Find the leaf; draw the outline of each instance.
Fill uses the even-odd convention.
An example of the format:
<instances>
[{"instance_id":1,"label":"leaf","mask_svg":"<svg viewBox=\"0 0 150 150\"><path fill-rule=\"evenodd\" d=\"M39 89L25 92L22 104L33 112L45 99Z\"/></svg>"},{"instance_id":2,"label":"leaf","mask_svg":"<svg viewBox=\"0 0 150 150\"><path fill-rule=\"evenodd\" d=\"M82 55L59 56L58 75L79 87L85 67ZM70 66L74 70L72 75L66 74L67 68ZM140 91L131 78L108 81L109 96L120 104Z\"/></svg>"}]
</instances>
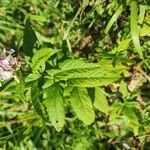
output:
<instances>
[{"instance_id":1,"label":"leaf","mask_svg":"<svg viewBox=\"0 0 150 150\"><path fill-rule=\"evenodd\" d=\"M54 84L54 82L52 78L46 78L45 76L45 82L43 86L41 87L44 89L48 88L49 87Z\"/></svg>"},{"instance_id":2,"label":"leaf","mask_svg":"<svg viewBox=\"0 0 150 150\"><path fill-rule=\"evenodd\" d=\"M127 97L129 92L128 93L127 84L123 81L121 81L120 88L119 87L119 92L122 94L123 98Z\"/></svg>"},{"instance_id":3,"label":"leaf","mask_svg":"<svg viewBox=\"0 0 150 150\"><path fill-rule=\"evenodd\" d=\"M84 78L80 78L72 79L68 80L68 84L72 86L83 87L95 87L107 85L113 82L114 82L119 79L119 77L115 75L116 76L111 76L112 75L108 76L103 76L95 78L94 77L90 78L86 77Z\"/></svg>"},{"instance_id":4,"label":"leaf","mask_svg":"<svg viewBox=\"0 0 150 150\"><path fill-rule=\"evenodd\" d=\"M87 63L82 60L78 59L80 60L72 60L68 59L70 60L66 60L60 65L60 69L64 71L70 70L68 71L72 70L83 69L87 69L88 67L88 69L100 67L101 66L95 63Z\"/></svg>"},{"instance_id":5,"label":"leaf","mask_svg":"<svg viewBox=\"0 0 150 150\"><path fill-rule=\"evenodd\" d=\"M47 91L47 97L45 101L45 103L49 117L51 122L58 132L61 131L61 130L65 123L65 114L63 106L63 98L60 86L58 85L53 85L49 87Z\"/></svg>"},{"instance_id":6,"label":"leaf","mask_svg":"<svg viewBox=\"0 0 150 150\"><path fill-rule=\"evenodd\" d=\"M109 111L110 110L109 107L106 97L104 94L103 90L99 88L95 88L95 94L94 107L98 109L100 111L107 114Z\"/></svg>"},{"instance_id":7,"label":"leaf","mask_svg":"<svg viewBox=\"0 0 150 150\"><path fill-rule=\"evenodd\" d=\"M61 80L67 81L68 84L72 86L87 87L93 87L95 86L106 85L115 81L119 79L120 77L119 73L120 74L125 68L123 66L117 65L119 66L113 67L111 64L107 64L106 61L101 64L87 63L84 62L80 60L70 60L66 61L60 65L60 69L51 70L47 71L48 74L54 78L56 82L63 81Z\"/></svg>"},{"instance_id":8,"label":"leaf","mask_svg":"<svg viewBox=\"0 0 150 150\"><path fill-rule=\"evenodd\" d=\"M116 102L111 105L110 116L110 120L114 120L116 117L120 116L123 108L123 103L120 102Z\"/></svg>"},{"instance_id":9,"label":"leaf","mask_svg":"<svg viewBox=\"0 0 150 150\"><path fill-rule=\"evenodd\" d=\"M145 36L150 36L150 25L149 25L145 23L140 31L140 36L144 37Z\"/></svg>"},{"instance_id":10,"label":"leaf","mask_svg":"<svg viewBox=\"0 0 150 150\"><path fill-rule=\"evenodd\" d=\"M25 82L29 82L34 81L41 77L41 74L37 73L38 74L30 74L25 78Z\"/></svg>"},{"instance_id":11,"label":"leaf","mask_svg":"<svg viewBox=\"0 0 150 150\"><path fill-rule=\"evenodd\" d=\"M32 56L33 55L33 51L32 51L34 47L34 45L37 39L34 31L33 28L32 28L30 23L29 20L27 20L25 26L24 32L23 43L23 51L26 56Z\"/></svg>"},{"instance_id":12,"label":"leaf","mask_svg":"<svg viewBox=\"0 0 150 150\"><path fill-rule=\"evenodd\" d=\"M120 52L127 49L131 40L132 39L124 39L126 40L122 40L119 44L117 48L116 46L112 51L113 52Z\"/></svg>"},{"instance_id":13,"label":"leaf","mask_svg":"<svg viewBox=\"0 0 150 150\"><path fill-rule=\"evenodd\" d=\"M96 7L95 8L97 13L101 16L104 12L105 9L103 7L103 3L102 5L100 1L97 5L96 3ZM97 1L95 2L97 3Z\"/></svg>"},{"instance_id":14,"label":"leaf","mask_svg":"<svg viewBox=\"0 0 150 150\"><path fill-rule=\"evenodd\" d=\"M35 32L35 33L39 43L42 44L44 43L42 42L49 43L53 44L52 37L50 38L51 37L46 37L44 36L40 33L36 31Z\"/></svg>"},{"instance_id":15,"label":"leaf","mask_svg":"<svg viewBox=\"0 0 150 150\"><path fill-rule=\"evenodd\" d=\"M47 121L48 119L47 113L46 112L44 106L41 101L42 101L42 95L41 91L38 87L38 82L36 82L32 85L31 89L31 93L32 103L34 107L34 108L38 114L39 115L41 116L44 121Z\"/></svg>"},{"instance_id":16,"label":"leaf","mask_svg":"<svg viewBox=\"0 0 150 150\"><path fill-rule=\"evenodd\" d=\"M136 114L137 103L135 102L128 102L124 103L123 111L124 113L131 121L138 122L138 118Z\"/></svg>"},{"instance_id":17,"label":"leaf","mask_svg":"<svg viewBox=\"0 0 150 150\"><path fill-rule=\"evenodd\" d=\"M46 21L46 17L45 16L35 15L29 15L29 18L32 20L39 22L45 22Z\"/></svg>"},{"instance_id":18,"label":"leaf","mask_svg":"<svg viewBox=\"0 0 150 150\"><path fill-rule=\"evenodd\" d=\"M92 123L93 121L94 123L95 116L93 108L92 103L86 89L84 88L74 88L71 94L70 99L71 105L75 112L79 118L81 120L85 123L84 124L88 125Z\"/></svg>"},{"instance_id":19,"label":"leaf","mask_svg":"<svg viewBox=\"0 0 150 150\"><path fill-rule=\"evenodd\" d=\"M123 5L120 5L119 7L112 17L108 23L106 27L105 32L107 34L115 21L116 21L121 13L122 13L123 9Z\"/></svg>"},{"instance_id":20,"label":"leaf","mask_svg":"<svg viewBox=\"0 0 150 150\"><path fill-rule=\"evenodd\" d=\"M131 34L133 43L137 52L142 59L143 59L143 55L141 46L140 45L139 35L138 26L138 21L137 23L138 19L138 8L137 1L133 0L132 2L131 0Z\"/></svg>"},{"instance_id":21,"label":"leaf","mask_svg":"<svg viewBox=\"0 0 150 150\"><path fill-rule=\"evenodd\" d=\"M45 62L53 55L59 51L59 50L54 49L50 48L43 48L34 52L34 57L33 55L31 66L33 73L36 73L40 70L42 73L45 69Z\"/></svg>"}]
</instances>

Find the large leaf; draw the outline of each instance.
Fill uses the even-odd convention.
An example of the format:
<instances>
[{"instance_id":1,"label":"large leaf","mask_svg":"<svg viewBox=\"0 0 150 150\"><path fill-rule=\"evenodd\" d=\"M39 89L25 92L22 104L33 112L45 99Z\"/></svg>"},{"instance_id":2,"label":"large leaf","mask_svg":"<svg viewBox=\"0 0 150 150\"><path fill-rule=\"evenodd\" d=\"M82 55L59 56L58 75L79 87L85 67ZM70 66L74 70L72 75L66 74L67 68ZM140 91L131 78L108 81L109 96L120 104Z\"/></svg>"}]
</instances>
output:
<instances>
[{"instance_id":1,"label":"large leaf","mask_svg":"<svg viewBox=\"0 0 150 150\"><path fill-rule=\"evenodd\" d=\"M33 55L31 67L33 72L34 73L38 72L40 70L41 72L44 71L45 67L45 62L53 55L59 51L59 50L48 48L43 48L39 50L34 52L34 57Z\"/></svg>"},{"instance_id":2,"label":"large leaf","mask_svg":"<svg viewBox=\"0 0 150 150\"><path fill-rule=\"evenodd\" d=\"M65 114L63 106L63 98L60 86L56 85L52 85L52 87L51 85L47 91L47 97L45 101L46 106L49 117L52 124L53 124L57 131L61 131L61 130L65 123Z\"/></svg>"},{"instance_id":3,"label":"large leaf","mask_svg":"<svg viewBox=\"0 0 150 150\"><path fill-rule=\"evenodd\" d=\"M105 63L100 64L100 63L95 64L93 63L86 63L80 60L69 60L71 61L66 61L62 64L60 65L60 69L53 70L47 71L49 75L54 77L55 81L58 82L62 80L67 81L68 84L73 86L86 87L91 87L103 85L106 85L115 81L119 79L120 75L119 75L124 69L124 67L120 66L114 67L110 64Z\"/></svg>"},{"instance_id":4,"label":"large leaf","mask_svg":"<svg viewBox=\"0 0 150 150\"><path fill-rule=\"evenodd\" d=\"M93 121L94 123L95 116L93 108L92 103L86 89L84 88L74 88L72 92L70 97L71 105L75 112L79 118L81 120L85 123L84 124L88 125L92 123Z\"/></svg>"},{"instance_id":5,"label":"large leaf","mask_svg":"<svg viewBox=\"0 0 150 150\"><path fill-rule=\"evenodd\" d=\"M102 89L98 88L95 88L95 92L94 107L96 108L100 111L107 114L109 111L109 107L108 102L105 95L104 96L104 91L103 93Z\"/></svg>"}]
</instances>

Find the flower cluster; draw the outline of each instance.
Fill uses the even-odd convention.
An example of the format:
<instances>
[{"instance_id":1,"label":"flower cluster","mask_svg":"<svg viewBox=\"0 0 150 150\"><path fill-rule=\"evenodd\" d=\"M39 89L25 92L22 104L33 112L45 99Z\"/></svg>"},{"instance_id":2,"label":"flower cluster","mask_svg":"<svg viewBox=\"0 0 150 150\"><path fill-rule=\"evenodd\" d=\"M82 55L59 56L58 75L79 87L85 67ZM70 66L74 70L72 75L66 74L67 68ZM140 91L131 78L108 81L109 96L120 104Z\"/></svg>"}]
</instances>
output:
<instances>
[{"instance_id":1,"label":"flower cluster","mask_svg":"<svg viewBox=\"0 0 150 150\"><path fill-rule=\"evenodd\" d=\"M13 78L17 79L16 75L16 71L20 68L21 64L22 63L18 61L18 58L13 56L14 51L15 50L11 49L9 51L5 49L1 52L0 57L0 82L6 80ZM0 85L1 87L1 82Z\"/></svg>"}]
</instances>

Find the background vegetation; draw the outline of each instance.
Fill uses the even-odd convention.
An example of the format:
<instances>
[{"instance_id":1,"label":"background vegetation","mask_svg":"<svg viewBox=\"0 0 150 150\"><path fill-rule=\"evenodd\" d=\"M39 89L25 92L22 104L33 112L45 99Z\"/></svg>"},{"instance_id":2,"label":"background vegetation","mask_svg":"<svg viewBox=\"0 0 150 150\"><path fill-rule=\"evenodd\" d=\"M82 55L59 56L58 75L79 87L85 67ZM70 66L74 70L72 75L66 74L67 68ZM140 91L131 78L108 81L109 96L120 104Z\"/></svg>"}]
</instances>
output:
<instances>
[{"instance_id":1,"label":"background vegetation","mask_svg":"<svg viewBox=\"0 0 150 150\"><path fill-rule=\"evenodd\" d=\"M75 0L31 0L0 0L0 45L1 49L6 48L15 50L15 54L11 55L15 65L10 64L13 69L13 76L8 80L1 80L0 95L0 146L1 150L9 149L14 150L54 149L77 150L99 149L101 150L144 149L142 150L150 149L150 108L149 104L150 96L150 26L150 2L147 0ZM22 66L17 68L18 64Z\"/></svg>"}]
</instances>

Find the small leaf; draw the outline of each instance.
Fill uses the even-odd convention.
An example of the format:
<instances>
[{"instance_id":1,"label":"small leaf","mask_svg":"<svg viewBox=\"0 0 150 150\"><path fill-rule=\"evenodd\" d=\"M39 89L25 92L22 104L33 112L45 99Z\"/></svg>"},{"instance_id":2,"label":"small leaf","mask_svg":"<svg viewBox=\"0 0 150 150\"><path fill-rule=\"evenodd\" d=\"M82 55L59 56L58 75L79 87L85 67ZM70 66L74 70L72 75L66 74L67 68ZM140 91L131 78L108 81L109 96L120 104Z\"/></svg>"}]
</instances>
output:
<instances>
[{"instance_id":1,"label":"small leaf","mask_svg":"<svg viewBox=\"0 0 150 150\"><path fill-rule=\"evenodd\" d=\"M89 96L86 89L84 88L74 88L71 94L70 99L71 105L75 112L79 118L81 120L87 125L92 124L90 123L94 122L95 115L94 112L92 104Z\"/></svg>"},{"instance_id":2,"label":"small leaf","mask_svg":"<svg viewBox=\"0 0 150 150\"><path fill-rule=\"evenodd\" d=\"M114 52L120 52L127 49L131 40L132 39L124 39L126 40L122 40L117 47L116 47L111 51Z\"/></svg>"},{"instance_id":3,"label":"small leaf","mask_svg":"<svg viewBox=\"0 0 150 150\"><path fill-rule=\"evenodd\" d=\"M35 15L29 15L30 19L38 22L45 22L46 21L46 17L45 16Z\"/></svg>"},{"instance_id":4,"label":"small leaf","mask_svg":"<svg viewBox=\"0 0 150 150\"><path fill-rule=\"evenodd\" d=\"M51 122L54 126L58 132L61 131L61 130L65 123L65 114L63 106L63 98L60 86L58 85L52 85L52 87L51 85L47 91L47 97L45 101L45 103L49 117Z\"/></svg>"},{"instance_id":5,"label":"small leaf","mask_svg":"<svg viewBox=\"0 0 150 150\"><path fill-rule=\"evenodd\" d=\"M33 73L37 73L40 69L41 72L43 72L45 68L45 62L53 55L59 51L59 50L48 48L43 48L39 50L34 52L34 57L33 55L31 66Z\"/></svg>"},{"instance_id":6,"label":"small leaf","mask_svg":"<svg viewBox=\"0 0 150 150\"><path fill-rule=\"evenodd\" d=\"M137 103L135 102L128 102L124 103L123 111L126 116L132 121L137 122L138 120L138 116L137 118L136 111Z\"/></svg>"},{"instance_id":7,"label":"small leaf","mask_svg":"<svg viewBox=\"0 0 150 150\"><path fill-rule=\"evenodd\" d=\"M98 88L95 88L95 94L94 107L98 109L100 111L107 114L109 111L109 107L105 94L104 96L104 91L103 93L102 89Z\"/></svg>"},{"instance_id":8,"label":"small leaf","mask_svg":"<svg viewBox=\"0 0 150 150\"><path fill-rule=\"evenodd\" d=\"M140 31L140 36L143 36L141 37L146 36L150 36L150 25L148 25L145 23Z\"/></svg>"},{"instance_id":9,"label":"small leaf","mask_svg":"<svg viewBox=\"0 0 150 150\"><path fill-rule=\"evenodd\" d=\"M127 97L128 93L129 93L127 88L127 84L123 81L121 81L120 88L119 87L119 92L122 94L123 98Z\"/></svg>"},{"instance_id":10,"label":"small leaf","mask_svg":"<svg viewBox=\"0 0 150 150\"><path fill-rule=\"evenodd\" d=\"M98 5L97 3L95 8L97 12L100 16L103 14L105 9L104 10L103 4L99 3ZM97 1L96 0L96 2L97 2Z\"/></svg>"},{"instance_id":11,"label":"small leaf","mask_svg":"<svg viewBox=\"0 0 150 150\"><path fill-rule=\"evenodd\" d=\"M36 80L41 77L41 74L37 73L38 74L30 74L25 78L25 82L31 82Z\"/></svg>"}]
</instances>

